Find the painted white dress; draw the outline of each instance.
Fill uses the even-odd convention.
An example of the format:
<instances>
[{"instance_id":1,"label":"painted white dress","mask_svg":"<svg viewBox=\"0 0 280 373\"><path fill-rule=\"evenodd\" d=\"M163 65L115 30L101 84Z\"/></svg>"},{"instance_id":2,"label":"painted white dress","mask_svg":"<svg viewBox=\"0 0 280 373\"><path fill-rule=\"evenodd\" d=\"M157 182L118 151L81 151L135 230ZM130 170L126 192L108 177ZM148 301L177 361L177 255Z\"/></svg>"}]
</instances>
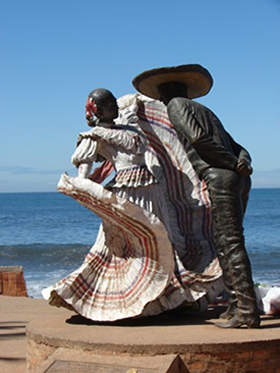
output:
<instances>
[{"instance_id":1,"label":"painted white dress","mask_svg":"<svg viewBox=\"0 0 280 373\"><path fill-rule=\"evenodd\" d=\"M71 158L72 162L77 168L81 169L82 177L88 177L92 165L100 155L111 162L115 171L115 177L110 183L106 185L106 189L110 190L118 196L126 199L150 212L154 213L164 224L168 231L168 212L166 208L165 202L160 193L159 184L151 169L151 161L156 162L156 158L154 157L145 137L136 124L132 125L117 125L113 127L109 127L105 124L100 123L99 126L95 127L91 130L79 134L76 150ZM82 165L86 165L87 170L85 175Z\"/></svg>"},{"instance_id":2,"label":"painted white dress","mask_svg":"<svg viewBox=\"0 0 280 373\"><path fill-rule=\"evenodd\" d=\"M72 157L73 164L79 168L79 175L75 179L63 174L58 186L59 191L72 197L101 217L102 222L97 239L81 267L58 283L44 290L43 295L52 305L67 307L88 318L95 320L113 320L142 315L153 315L178 307L184 303L193 304L200 300L202 304L215 299L222 289L221 271L216 258L208 256L211 249L205 246L205 238L201 239L205 260L196 260L196 267L188 268L183 264L187 251L185 235L178 225L177 209L169 195L170 191L164 170L159 163L155 149L149 145L145 132L137 125L119 125L109 128L104 125L96 127L79 135L77 148ZM99 154L113 164L115 171L115 178L104 188L100 185L86 178L89 174L92 163L96 161Z\"/></svg>"}]
</instances>

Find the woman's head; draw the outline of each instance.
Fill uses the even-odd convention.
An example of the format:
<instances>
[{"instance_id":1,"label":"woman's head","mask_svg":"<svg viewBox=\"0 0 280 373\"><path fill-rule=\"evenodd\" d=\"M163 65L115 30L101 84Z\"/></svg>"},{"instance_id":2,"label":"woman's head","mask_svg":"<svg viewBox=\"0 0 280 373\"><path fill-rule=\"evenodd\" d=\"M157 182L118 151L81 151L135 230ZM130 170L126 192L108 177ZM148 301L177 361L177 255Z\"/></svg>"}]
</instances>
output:
<instances>
[{"instance_id":1,"label":"woman's head","mask_svg":"<svg viewBox=\"0 0 280 373\"><path fill-rule=\"evenodd\" d=\"M86 106L86 116L87 120L95 115L101 121L109 123L113 123L113 120L118 117L118 108L117 101L113 94L108 90L101 88L99 88L94 90L89 94Z\"/></svg>"}]
</instances>

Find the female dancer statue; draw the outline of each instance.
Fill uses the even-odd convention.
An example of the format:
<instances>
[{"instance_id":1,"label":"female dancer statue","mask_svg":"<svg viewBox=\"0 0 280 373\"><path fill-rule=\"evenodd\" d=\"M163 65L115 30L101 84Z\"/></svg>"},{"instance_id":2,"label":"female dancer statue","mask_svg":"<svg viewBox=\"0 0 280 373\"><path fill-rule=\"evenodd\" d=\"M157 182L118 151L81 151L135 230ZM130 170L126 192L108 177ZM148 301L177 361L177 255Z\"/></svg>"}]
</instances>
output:
<instances>
[{"instance_id":1,"label":"female dancer statue","mask_svg":"<svg viewBox=\"0 0 280 373\"><path fill-rule=\"evenodd\" d=\"M78 175L75 179L63 174L58 185L59 191L72 197L101 217L102 222L96 242L85 259L83 265L71 274L54 285L44 290L43 295L52 305L67 307L90 319L112 321L118 319L142 315L153 315L186 304L199 306L199 302L213 301L222 289L221 272L218 265L209 261L201 268L186 268L178 253L181 246L187 244L177 231L174 238L173 226L177 224L170 216L171 211L166 189L161 181L161 167L155 154L139 124L137 99L133 99L127 110L123 110L117 121L119 111L116 99L110 91L103 89L96 89L89 94L86 107L86 118L92 129L79 134L76 149L72 157L72 162L78 170ZM96 182L102 172L95 171L91 174L92 163L105 158L104 168L106 176L113 167L116 176L104 187Z\"/></svg>"}]
</instances>

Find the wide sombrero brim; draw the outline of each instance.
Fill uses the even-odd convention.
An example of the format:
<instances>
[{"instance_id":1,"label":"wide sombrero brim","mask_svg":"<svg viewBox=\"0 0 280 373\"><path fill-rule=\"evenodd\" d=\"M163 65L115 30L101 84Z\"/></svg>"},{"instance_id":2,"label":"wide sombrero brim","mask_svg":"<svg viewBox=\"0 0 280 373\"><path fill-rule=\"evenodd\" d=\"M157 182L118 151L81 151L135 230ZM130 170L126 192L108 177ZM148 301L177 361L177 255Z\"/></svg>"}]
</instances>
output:
<instances>
[{"instance_id":1,"label":"wide sombrero brim","mask_svg":"<svg viewBox=\"0 0 280 373\"><path fill-rule=\"evenodd\" d=\"M172 67L165 67L148 70L138 75L133 79L132 84L138 91L146 96L159 100L160 96L158 90L158 86L164 83L173 82L180 82L186 84L188 88L188 98L197 98L206 95L210 90L213 84L213 79L209 71L200 65L196 64L189 64L187 65L183 65Z\"/></svg>"}]
</instances>

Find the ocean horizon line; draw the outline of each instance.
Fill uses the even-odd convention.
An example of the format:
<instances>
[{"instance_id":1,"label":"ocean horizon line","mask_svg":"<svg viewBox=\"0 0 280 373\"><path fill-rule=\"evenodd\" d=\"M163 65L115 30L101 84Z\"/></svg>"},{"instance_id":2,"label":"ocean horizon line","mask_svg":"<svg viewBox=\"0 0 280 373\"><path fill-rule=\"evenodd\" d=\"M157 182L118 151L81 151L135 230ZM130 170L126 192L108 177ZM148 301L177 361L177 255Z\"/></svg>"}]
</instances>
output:
<instances>
[{"instance_id":1,"label":"ocean horizon line","mask_svg":"<svg viewBox=\"0 0 280 373\"><path fill-rule=\"evenodd\" d=\"M61 194L60 192L56 191L9 191L11 192L8 191L4 192L0 192L0 194L34 194L47 193L52 194L56 193ZM280 186L272 186L268 187L252 187L251 190L271 190L280 189Z\"/></svg>"}]
</instances>

